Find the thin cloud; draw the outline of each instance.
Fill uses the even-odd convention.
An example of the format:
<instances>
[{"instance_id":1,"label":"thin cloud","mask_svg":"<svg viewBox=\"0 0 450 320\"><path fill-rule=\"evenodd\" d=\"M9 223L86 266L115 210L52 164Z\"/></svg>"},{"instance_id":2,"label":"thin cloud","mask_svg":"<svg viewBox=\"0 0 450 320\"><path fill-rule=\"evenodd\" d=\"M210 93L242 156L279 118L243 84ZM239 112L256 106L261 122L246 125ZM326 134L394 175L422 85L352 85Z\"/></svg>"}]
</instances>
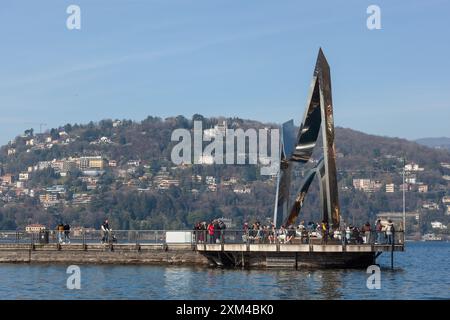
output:
<instances>
[{"instance_id":1,"label":"thin cloud","mask_svg":"<svg viewBox=\"0 0 450 320\"><path fill-rule=\"evenodd\" d=\"M214 39L210 39L191 45L180 46L173 48L157 50L150 52L135 53L118 57L107 58L91 62L83 63L66 68L61 68L43 73L29 75L13 80L9 80L1 85L2 88L7 88L23 86L55 80L67 77L73 74L92 71L130 62L141 61L148 61L197 52L212 46L221 45L240 41L260 38L294 30L299 28L299 26L285 26L277 28L268 28L260 30L243 32L236 34L225 35Z\"/></svg>"}]
</instances>

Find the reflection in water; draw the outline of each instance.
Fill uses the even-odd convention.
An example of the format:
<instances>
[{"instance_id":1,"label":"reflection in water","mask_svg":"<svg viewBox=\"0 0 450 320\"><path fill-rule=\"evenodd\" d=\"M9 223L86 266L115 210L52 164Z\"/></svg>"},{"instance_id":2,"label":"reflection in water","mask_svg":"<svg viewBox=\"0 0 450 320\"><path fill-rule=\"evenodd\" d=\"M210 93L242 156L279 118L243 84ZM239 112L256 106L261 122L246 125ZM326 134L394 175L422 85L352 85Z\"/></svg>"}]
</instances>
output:
<instances>
[{"instance_id":1,"label":"reflection in water","mask_svg":"<svg viewBox=\"0 0 450 320\"><path fill-rule=\"evenodd\" d=\"M282 299L316 299L320 298L325 299L340 299L342 296L339 290L342 286L340 272L334 272L331 270L301 270L296 272L290 271L273 271L276 276L274 279L273 284L278 288L276 296L273 298Z\"/></svg>"},{"instance_id":2,"label":"reflection in water","mask_svg":"<svg viewBox=\"0 0 450 320\"><path fill-rule=\"evenodd\" d=\"M318 273L321 273L321 286L320 290L324 295L325 299L329 300L332 299L338 299L343 298L339 290L342 288L342 272L338 272L334 271L326 272L318 271Z\"/></svg>"},{"instance_id":3,"label":"reflection in water","mask_svg":"<svg viewBox=\"0 0 450 320\"><path fill-rule=\"evenodd\" d=\"M192 282L193 272L187 268L182 267L178 268L168 268L164 269L164 289L167 295L172 296L177 298L180 293L184 294L189 293L194 289L195 291L195 283Z\"/></svg>"},{"instance_id":4,"label":"reflection in water","mask_svg":"<svg viewBox=\"0 0 450 320\"><path fill-rule=\"evenodd\" d=\"M365 270L341 269L307 270L255 270L196 268L189 267L85 265L81 265L81 290L67 290L66 285L66 265L41 264L37 265L14 264L0 264L0 299L207 299L252 299L256 300L273 299L423 299L450 298L450 278L448 268L450 257L450 243L410 243L405 253L396 255L396 263L397 269L393 271L385 267L381 269L381 290L369 290L366 286L368 275ZM378 262L385 266L390 266L389 256L383 254Z\"/></svg>"}]
</instances>

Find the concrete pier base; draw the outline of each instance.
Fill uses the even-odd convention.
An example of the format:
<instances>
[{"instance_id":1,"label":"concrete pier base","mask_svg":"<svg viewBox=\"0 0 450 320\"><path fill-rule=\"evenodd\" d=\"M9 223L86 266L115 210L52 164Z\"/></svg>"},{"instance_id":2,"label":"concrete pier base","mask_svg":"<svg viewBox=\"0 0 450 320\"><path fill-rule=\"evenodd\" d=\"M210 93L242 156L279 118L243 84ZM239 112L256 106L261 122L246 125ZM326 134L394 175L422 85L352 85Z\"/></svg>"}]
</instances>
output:
<instances>
[{"instance_id":1,"label":"concrete pier base","mask_svg":"<svg viewBox=\"0 0 450 320\"><path fill-rule=\"evenodd\" d=\"M210 263L207 258L200 254L190 245L146 245L124 244L111 246L107 245L86 245L76 244L58 245L54 244L42 245L36 245L18 244L8 245L2 244L0 247L0 263L56 263L79 264L156 264L179 265L201 265L208 266Z\"/></svg>"},{"instance_id":2,"label":"concrete pier base","mask_svg":"<svg viewBox=\"0 0 450 320\"><path fill-rule=\"evenodd\" d=\"M367 252L355 253L345 252L341 253L329 252L281 252L277 253L273 252L247 252L243 254L242 252L209 252L203 253L213 265L227 267L263 268L364 268L375 263L375 253Z\"/></svg>"},{"instance_id":3,"label":"concrete pier base","mask_svg":"<svg viewBox=\"0 0 450 320\"><path fill-rule=\"evenodd\" d=\"M256 268L364 268L375 263L376 256L383 251L404 251L404 245L349 245L285 244L183 244L117 244L111 245L101 244L0 244L0 263L55 263L78 264L139 264L184 265Z\"/></svg>"},{"instance_id":4,"label":"concrete pier base","mask_svg":"<svg viewBox=\"0 0 450 320\"><path fill-rule=\"evenodd\" d=\"M265 268L277 267L284 268L365 268L376 263L377 254L386 251L404 251L404 245L372 245L368 244L356 245L346 245L288 244L198 244L196 249L200 252L214 265L228 267Z\"/></svg>"}]
</instances>

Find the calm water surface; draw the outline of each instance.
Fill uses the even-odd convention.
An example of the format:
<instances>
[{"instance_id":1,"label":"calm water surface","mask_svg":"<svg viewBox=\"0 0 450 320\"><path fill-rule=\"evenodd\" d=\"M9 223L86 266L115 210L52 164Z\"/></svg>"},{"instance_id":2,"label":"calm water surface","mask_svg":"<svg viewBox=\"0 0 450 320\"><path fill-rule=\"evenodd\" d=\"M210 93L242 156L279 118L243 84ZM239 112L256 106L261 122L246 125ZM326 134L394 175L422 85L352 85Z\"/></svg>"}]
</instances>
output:
<instances>
[{"instance_id":1,"label":"calm water surface","mask_svg":"<svg viewBox=\"0 0 450 320\"><path fill-rule=\"evenodd\" d=\"M417 242L407 244L406 252L395 254L395 271L390 270L390 254L384 253L378 260L382 267L380 290L368 290L365 284L369 275L363 270L227 270L206 268L147 266L80 265L81 271L81 290L68 290L65 283L69 275L66 272L67 265L52 265L0 264L0 299L207 299L372 299L450 299L450 242Z\"/></svg>"}]
</instances>

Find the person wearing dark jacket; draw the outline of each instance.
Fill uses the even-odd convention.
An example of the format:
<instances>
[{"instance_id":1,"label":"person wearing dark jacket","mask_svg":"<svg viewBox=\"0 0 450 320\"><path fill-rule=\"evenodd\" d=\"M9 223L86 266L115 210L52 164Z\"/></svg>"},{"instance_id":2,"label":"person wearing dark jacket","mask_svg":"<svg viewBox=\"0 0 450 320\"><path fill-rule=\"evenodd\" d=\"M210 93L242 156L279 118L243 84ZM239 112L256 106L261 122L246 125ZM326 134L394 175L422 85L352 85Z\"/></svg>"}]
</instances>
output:
<instances>
[{"instance_id":1,"label":"person wearing dark jacket","mask_svg":"<svg viewBox=\"0 0 450 320\"><path fill-rule=\"evenodd\" d=\"M370 243L371 239L370 240L371 231L371 227L369 222L366 222L362 228L363 234L364 232L364 243Z\"/></svg>"},{"instance_id":2,"label":"person wearing dark jacket","mask_svg":"<svg viewBox=\"0 0 450 320\"><path fill-rule=\"evenodd\" d=\"M102 233L102 243L108 243L109 241L109 234L111 230L109 225L108 220L105 220L101 227Z\"/></svg>"},{"instance_id":3,"label":"person wearing dark jacket","mask_svg":"<svg viewBox=\"0 0 450 320\"><path fill-rule=\"evenodd\" d=\"M64 226L64 243L70 243L70 225L66 223Z\"/></svg>"},{"instance_id":4,"label":"person wearing dark jacket","mask_svg":"<svg viewBox=\"0 0 450 320\"><path fill-rule=\"evenodd\" d=\"M381 244L383 243L382 238L383 233L382 230L383 229L382 224L380 219L378 219L375 226L375 230L377 235L377 238L375 244Z\"/></svg>"}]
</instances>

